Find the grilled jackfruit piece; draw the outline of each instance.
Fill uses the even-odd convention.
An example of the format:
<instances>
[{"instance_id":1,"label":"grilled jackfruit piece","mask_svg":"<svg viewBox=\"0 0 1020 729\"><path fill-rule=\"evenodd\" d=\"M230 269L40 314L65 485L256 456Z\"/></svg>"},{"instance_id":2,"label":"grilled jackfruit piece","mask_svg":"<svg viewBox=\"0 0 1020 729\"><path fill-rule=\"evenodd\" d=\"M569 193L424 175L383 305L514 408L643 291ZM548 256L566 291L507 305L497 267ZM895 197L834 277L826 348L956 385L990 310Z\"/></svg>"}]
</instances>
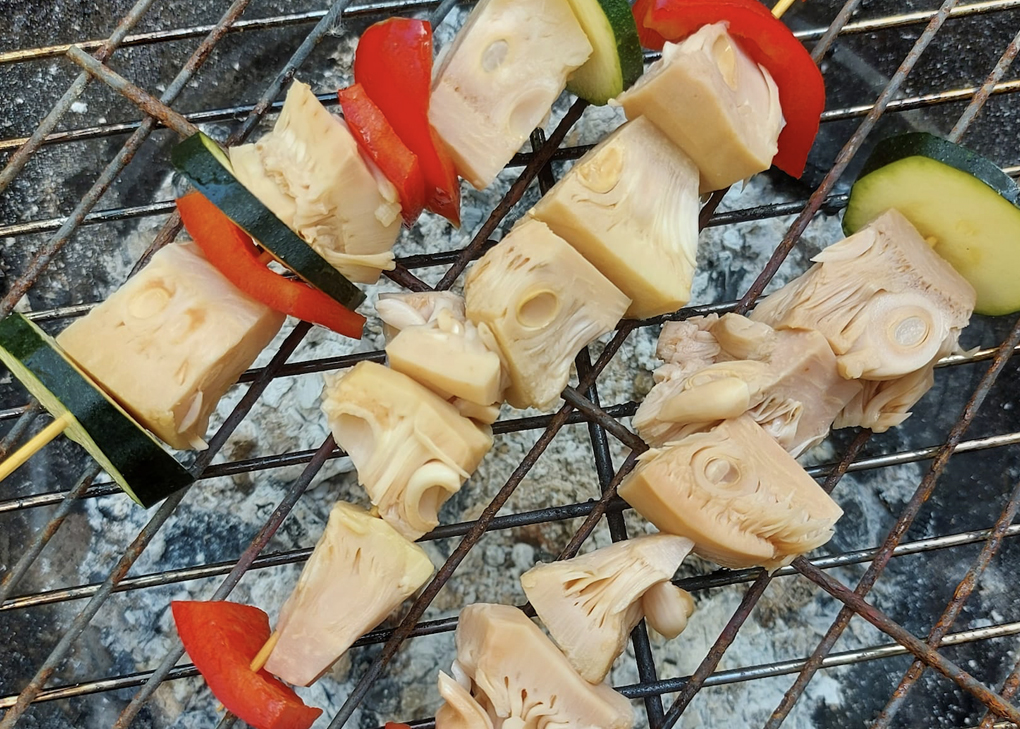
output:
<instances>
[{"instance_id":1,"label":"grilled jackfruit piece","mask_svg":"<svg viewBox=\"0 0 1020 729\"><path fill-rule=\"evenodd\" d=\"M695 553L726 567L741 568L759 565L772 570L789 563L794 557L823 545L831 538L833 526L843 511L783 448L747 415L725 421L709 432L694 434L661 449L652 449L641 456L639 464L620 487L619 494L660 530L693 540Z\"/></svg>"},{"instance_id":2,"label":"grilled jackfruit piece","mask_svg":"<svg viewBox=\"0 0 1020 729\"><path fill-rule=\"evenodd\" d=\"M297 586L282 608L275 632L278 638L265 666L268 671L293 684L307 686L316 680L360 637L374 628L429 578L434 567L422 548L408 541L384 521L348 503L337 502L331 512L325 531L301 573Z\"/></svg>"},{"instance_id":3,"label":"grilled jackfruit piece","mask_svg":"<svg viewBox=\"0 0 1020 729\"><path fill-rule=\"evenodd\" d=\"M463 296L446 291L427 291L423 292L383 293L379 295L376 306L377 312L383 323L383 330L388 342L400 331L413 326L424 326L436 320L440 311L446 310L460 320L466 320Z\"/></svg>"},{"instance_id":4,"label":"grilled jackfruit piece","mask_svg":"<svg viewBox=\"0 0 1020 729\"><path fill-rule=\"evenodd\" d=\"M436 713L436 729L488 728L478 715L480 709L486 713L493 729L520 729L540 727L562 727L566 729L629 729L633 724L633 714L629 701L605 684L591 684L578 675L564 656L536 625L518 609L509 606L478 603L467 607L461 612L456 633L457 657L453 672L464 691L452 689L453 679L440 673L440 689L453 699ZM467 702L464 693L470 693L475 703Z\"/></svg>"},{"instance_id":5,"label":"grilled jackfruit piece","mask_svg":"<svg viewBox=\"0 0 1020 729\"><path fill-rule=\"evenodd\" d=\"M529 215L547 224L553 232L569 243L633 301L626 314L630 318L645 318L675 311L689 301L697 248L699 203L699 173L694 163L647 119L640 117L622 126L588 153L530 210Z\"/></svg>"},{"instance_id":6,"label":"grilled jackfruit piece","mask_svg":"<svg viewBox=\"0 0 1020 729\"><path fill-rule=\"evenodd\" d=\"M721 189L769 168L778 148L777 140L784 125L777 87L767 69L753 62L728 33L724 22L705 26L679 44L666 42L661 56L629 90L617 97L629 120L645 116L657 126L694 161L701 172L701 192Z\"/></svg>"},{"instance_id":7,"label":"grilled jackfruit piece","mask_svg":"<svg viewBox=\"0 0 1020 729\"><path fill-rule=\"evenodd\" d=\"M721 356L721 346L711 330L720 318L716 313L705 316L693 317L663 325L656 346L656 357L669 365L676 365L683 368L700 367L716 362Z\"/></svg>"},{"instance_id":8,"label":"grilled jackfruit piece","mask_svg":"<svg viewBox=\"0 0 1020 729\"><path fill-rule=\"evenodd\" d=\"M694 545L689 539L663 534L628 539L571 559L539 565L521 575L521 583L529 600L548 630L577 672L589 682L599 683L604 680L616 658L623 652L628 636L644 615L643 596L655 585L669 581ZM675 623L680 616L671 621L665 608L658 616L664 624ZM661 608L676 607L661 600ZM689 614L684 608L682 618L685 624Z\"/></svg>"},{"instance_id":9,"label":"grilled jackfruit piece","mask_svg":"<svg viewBox=\"0 0 1020 729\"><path fill-rule=\"evenodd\" d=\"M380 298L377 309L391 335L386 350L390 367L411 377L454 404L462 414L486 423L492 423L498 415L503 390L509 383L492 336L483 323L484 335L466 316L462 297L444 292L389 294Z\"/></svg>"},{"instance_id":10,"label":"grilled jackfruit piece","mask_svg":"<svg viewBox=\"0 0 1020 729\"><path fill-rule=\"evenodd\" d=\"M493 722L482 705L477 702L468 689L463 686L456 680L444 672L440 670L438 681L439 692L444 702L436 713L436 726L445 729L493 729ZM467 679L468 687L471 679Z\"/></svg>"},{"instance_id":11,"label":"grilled jackfruit piece","mask_svg":"<svg viewBox=\"0 0 1020 729\"><path fill-rule=\"evenodd\" d=\"M286 317L249 297L228 281L203 255L193 243L168 244L153 256L150 263L86 316L75 321L56 338L65 352L141 423L170 446L180 449L204 449L209 418L221 398L272 340Z\"/></svg>"},{"instance_id":12,"label":"grilled jackfruit piece","mask_svg":"<svg viewBox=\"0 0 1020 729\"><path fill-rule=\"evenodd\" d=\"M345 374L327 380L322 406L337 444L347 452L357 470L359 480L383 519L407 539L415 540L438 525L438 510L452 494L456 493L492 445L491 429L461 416L455 407L407 376L376 363L362 361Z\"/></svg>"},{"instance_id":13,"label":"grilled jackfruit piece","mask_svg":"<svg viewBox=\"0 0 1020 729\"><path fill-rule=\"evenodd\" d=\"M479 190L487 187L549 113L553 103L564 89L568 74L585 63L593 50L567 0L480 0L450 46L442 52L434 75L428 118L454 160L458 173Z\"/></svg>"},{"instance_id":14,"label":"grilled jackfruit piece","mask_svg":"<svg viewBox=\"0 0 1020 729\"><path fill-rule=\"evenodd\" d=\"M581 349L599 336L612 330L630 304L630 300L594 267L543 223L533 219L524 219L496 246L488 252L468 272L465 283L467 317L480 328L484 325L491 331L507 365L511 385L504 396L513 407L551 408L569 380L571 362Z\"/></svg>"},{"instance_id":15,"label":"grilled jackfruit piece","mask_svg":"<svg viewBox=\"0 0 1020 729\"><path fill-rule=\"evenodd\" d=\"M795 457L821 441L842 409L861 392L861 384L843 379L837 371L836 359L824 337L815 330L777 330L733 313L721 317L700 318L664 324L657 351L668 363L656 371L656 383L634 416L634 424L642 438L651 445L661 445L711 427L720 421L747 413ZM714 345L699 349L682 340L682 335L693 331L714 341Z\"/></svg>"},{"instance_id":16,"label":"grilled jackfruit piece","mask_svg":"<svg viewBox=\"0 0 1020 729\"><path fill-rule=\"evenodd\" d=\"M855 234L827 248L813 259L816 265L759 304L749 317L778 329L805 328L822 332L835 353L841 375L847 379L892 380L926 367L950 341L954 343L972 315L976 297L973 287L930 247L904 216L892 209Z\"/></svg>"},{"instance_id":17,"label":"grilled jackfruit piece","mask_svg":"<svg viewBox=\"0 0 1020 729\"><path fill-rule=\"evenodd\" d=\"M912 408L934 384L934 370L936 363L943 357L959 350L956 337L949 337L931 362L920 369L892 380L873 381L861 380L862 390L844 408L834 422L834 428L855 427L866 427L879 434L900 424L910 416Z\"/></svg>"},{"instance_id":18,"label":"grilled jackfruit piece","mask_svg":"<svg viewBox=\"0 0 1020 729\"><path fill-rule=\"evenodd\" d=\"M668 639L674 639L685 630L689 619L695 611L695 603L690 593L668 581L663 581L654 585L645 592L641 599L641 606L647 623L656 631Z\"/></svg>"},{"instance_id":19,"label":"grilled jackfruit piece","mask_svg":"<svg viewBox=\"0 0 1020 729\"><path fill-rule=\"evenodd\" d=\"M383 270L392 270L394 266L391 249L400 231L400 207L398 192L373 163L362 156L345 123L325 109L306 84L295 81L288 91L285 103L274 129L254 144L232 147L228 151L235 176L272 212L311 245L314 250L353 282L374 283Z\"/></svg>"}]
</instances>

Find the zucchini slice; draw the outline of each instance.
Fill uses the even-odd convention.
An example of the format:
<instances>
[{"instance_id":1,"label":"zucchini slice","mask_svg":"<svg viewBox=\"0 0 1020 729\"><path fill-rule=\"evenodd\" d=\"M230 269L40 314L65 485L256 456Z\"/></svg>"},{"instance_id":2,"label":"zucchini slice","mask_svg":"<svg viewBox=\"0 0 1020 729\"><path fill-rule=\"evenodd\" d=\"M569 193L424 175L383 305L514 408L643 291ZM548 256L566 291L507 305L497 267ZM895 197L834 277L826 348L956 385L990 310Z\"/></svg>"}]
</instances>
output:
<instances>
[{"instance_id":1,"label":"zucchini slice","mask_svg":"<svg viewBox=\"0 0 1020 729\"><path fill-rule=\"evenodd\" d=\"M644 64L643 55L633 14L627 0L569 0L572 10L593 48L593 52L586 63L572 73L567 84L567 89L579 97L595 105L604 105L633 84L643 72Z\"/></svg>"},{"instance_id":2,"label":"zucchini slice","mask_svg":"<svg viewBox=\"0 0 1020 729\"><path fill-rule=\"evenodd\" d=\"M281 263L303 280L353 311L365 300L365 294L331 265L275 215L234 176L228 157L214 140L199 131L171 149L171 162L197 189Z\"/></svg>"},{"instance_id":3,"label":"zucchini slice","mask_svg":"<svg viewBox=\"0 0 1020 729\"><path fill-rule=\"evenodd\" d=\"M904 215L934 247L975 289L977 294L976 314L1000 315L1020 311L1020 194L1017 183L990 161L958 145L926 133L911 133L886 139L877 145L852 188L843 222L844 231L851 235L888 209L894 208Z\"/></svg>"},{"instance_id":4,"label":"zucchini slice","mask_svg":"<svg viewBox=\"0 0 1020 729\"><path fill-rule=\"evenodd\" d=\"M55 418L70 413L71 421L65 430L66 435L85 449L129 496L146 508L151 506L175 491L192 483L194 478L160 443L107 395L104 390L70 360L51 337L22 315L15 313L0 322L0 360Z\"/></svg>"}]
</instances>

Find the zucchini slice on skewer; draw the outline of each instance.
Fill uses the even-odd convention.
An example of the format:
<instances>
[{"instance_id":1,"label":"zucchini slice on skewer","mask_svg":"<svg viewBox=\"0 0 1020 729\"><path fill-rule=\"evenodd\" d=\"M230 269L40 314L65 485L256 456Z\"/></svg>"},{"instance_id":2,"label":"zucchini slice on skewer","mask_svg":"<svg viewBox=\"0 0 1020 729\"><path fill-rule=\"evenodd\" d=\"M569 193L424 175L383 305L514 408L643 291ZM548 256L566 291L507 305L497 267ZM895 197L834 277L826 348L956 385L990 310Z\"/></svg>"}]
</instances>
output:
<instances>
[{"instance_id":1,"label":"zucchini slice on skewer","mask_svg":"<svg viewBox=\"0 0 1020 729\"><path fill-rule=\"evenodd\" d=\"M898 210L975 289L977 293L976 313L1000 316L1020 309L1020 194L1017 183L990 161L958 145L926 133L912 133L883 140L875 148L852 189L843 222L844 231L850 235L890 208Z\"/></svg>"},{"instance_id":2,"label":"zucchini slice on skewer","mask_svg":"<svg viewBox=\"0 0 1020 729\"><path fill-rule=\"evenodd\" d=\"M569 0L572 10L593 48L592 54L586 63L573 72L568 80L567 90L593 104L603 105L631 86L644 71L644 59L633 14L628 0Z\"/></svg>"},{"instance_id":3,"label":"zucchini slice on skewer","mask_svg":"<svg viewBox=\"0 0 1020 729\"><path fill-rule=\"evenodd\" d=\"M28 319L15 313L0 322L0 360L55 418L69 416L65 432L69 438L83 446L86 450L128 495L147 508L194 481L193 476L161 446L159 442L118 405L85 373L68 358L54 340Z\"/></svg>"},{"instance_id":4,"label":"zucchini slice on skewer","mask_svg":"<svg viewBox=\"0 0 1020 729\"><path fill-rule=\"evenodd\" d=\"M365 294L331 265L275 215L234 176L228 157L212 139L199 131L179 144L171 150L171 162L200 192L257 241L274 257L307 283L320 290L352 311L365 300Z\"/></svg>"}]
</instances>

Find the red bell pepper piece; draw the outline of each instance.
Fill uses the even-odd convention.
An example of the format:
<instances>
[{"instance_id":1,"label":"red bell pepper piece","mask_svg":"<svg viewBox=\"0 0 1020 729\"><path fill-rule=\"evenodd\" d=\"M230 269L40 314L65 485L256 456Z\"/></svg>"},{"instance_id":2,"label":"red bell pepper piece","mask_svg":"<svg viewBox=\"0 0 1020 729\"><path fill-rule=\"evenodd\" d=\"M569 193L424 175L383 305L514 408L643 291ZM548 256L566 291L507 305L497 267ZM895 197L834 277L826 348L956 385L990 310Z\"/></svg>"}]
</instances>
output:
<instances>
[{"instance_id":1,"label":"red bell pepper piece","mask_svg":"<svg viewBox=\"0 0 1020 729\"><path fill-rule=\"evenodd\" d=\"M354 65L355 80L385 116L398 136L417 157L424 177L426 208L449 219L456 225L460 225L460 187L453 161L429 123L428 116L432 70L432 32L429 22L410 18L391 18L370 26L360 38L355 54Z\"/></svg>"},{"instance_id":2,"label":"red bell pepper piece","mask_svg":"<svg viewBox=\"0 0 1020 729\"><path fill-rule=\"evenodd\" d=\"M405 145L376 104L369 98L361 84L356 83L349 87L338 91L338 99L343 111L344 118L361 149L369 156L391 183L396 187L400 197L402 218L409 228L421 213L425 206L424 178L417 156Z\"/></svg>"},{"instance_id":3,"label":"red bell pepper piece","mask_svg":"<svg viewBox=\"0 0 1020 729\"><path fill-rule=\"evenodd\" d=\"M189 657L203 676L216 698L231 712L256 729L308 729L323 710L305 705L295 692L263 669L253 673L250 664L270 636L268 616L259 608L223 601L171 601L171 609L177 629Z\"/></svg>"},{"instance_id":4,"label":"red bell pepper piece","mask_svg":"<svg viewBox=\"0 0 1020 729\"><path fill-rule=\"evenodd\" d=\"M650 9L656 4L656 0L635 0L632 10L637 25L639 40L642 46L651 50L660 51L668 39L664 37L652 28L645 25L645 20ZM748 9L760 11L762 15L771 17L771 11L764 5L759 2L747 4ZM715 0L720 5L727 4L728 0ZM734 4L742 5L739 0Z\"/></svg>"},{"instance_id":5,"label":"red bell pepper piece","mask_svg":"<svg viewBox=\"0 0 1020 729\"><path fill-rule=\"evenodd\" d=\"M819 127L820 116L825 106L825 90L822 74L803 45L783 23L777 19L757 0L638 0L634 11L642 43L651 49L661 49L664 41L679 42L705 25L723 21L727 22L729 32L754 61L767 69L777 84L780 103L786 123L778 138L778 151L773 160L773 165L796 178L801 176Z\"/></svg>"},{"instance_id":6,"label":"red bell pepper piece","mask_svg":"<svg viewBox=\"0 0 1020 729\"><path fill-rule=\"evenodd\" d=\"M410 729L409 725L395 723L391 722L386 722L384 729Z\"/></svg>"},{"instance_id":7,"label":"red bell pepper piece","mask_svg":"<svg viewBox=\"0 0 1020 729\"><path fill-rule=\"evenodd\" d=\"M190 192L176 201L184 226L210 262L235 286L256 300L275 310L315 324L319 324L348 337L360 339L365 321L363 316L344 307L325 294L303 282L286 278L269 269L251 238L212 203L199 192Z\"/></svg>"}]
</instances>

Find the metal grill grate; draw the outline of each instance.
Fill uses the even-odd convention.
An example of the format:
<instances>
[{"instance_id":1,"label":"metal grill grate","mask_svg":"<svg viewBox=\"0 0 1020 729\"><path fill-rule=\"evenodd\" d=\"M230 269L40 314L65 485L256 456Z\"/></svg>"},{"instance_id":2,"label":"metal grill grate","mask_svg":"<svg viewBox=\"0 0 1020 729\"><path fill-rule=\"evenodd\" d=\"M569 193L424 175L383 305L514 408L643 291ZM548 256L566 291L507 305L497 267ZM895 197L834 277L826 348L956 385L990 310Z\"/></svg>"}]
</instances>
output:
<instances>
[{"instance_id":1,"label":"metal grill grate","mask_svg":"<svg viewBox=\"0 0 1020 729\"><path fill-rule=\"evenodd\" d=\"M1020 443L1020 431L963 439L1020 341L1020 320L997 345L946 359L943 369L990 361L962 413L939 445L864 456L871 433L855 433L838 462L809 469L831 492L845 473L930 461L926 474L899 513L881 545L797 561L769 577L758 570L720 571L684 578L677 583L691 592L726 587L743 591L742 600L699 666L690 676L663 678L642 624L632 636L640 682L619 688L627 697L642 699L649 727L670 727L703 688L786 675L797 677L765 726L779 727L817 670L912 655L916 660L874 725L887 727L924 667L934 668L989 708L980 727L990 727L1000 716L1017 723L1020 711L1010 703L1020 681L1020 662L1007 674L1006 662L993 690L946 657L945 648L1020 634L1020 612L952 633L953 623L1003 542L1020 534L1020 525L1012 525L1020 500L1020 485L1012 491L994 527L905 539L953 454L1001 449ZM87 600L35 675L20 677L21 695L0 696L1 729L16 725L32 704L140 687L114 724L129 727L161 683L197 675L191 664L176 665L184 653L179 644L151 671L108 677L86 676L64 686L49 686L52 676L98 611L111 609L110 594L212 577L224 577L213 595L199 589L199 599L223 599L247 571L303 562L310 548L261 554L323 464L344 455L328 437L319 448L210 464L273 379L346 368L361 360L383 360L382 351L288 363L310 327L297 324L267 365L245 373L246 392L193 466L199 480L301 465L305 467L240 558L128 577L129 570L186 496L186 491L173 495L158 508L104 581L26 594L14 593L52 538L84 499L106 498L119 491L91 469L71 488L18 496L0 493L0 517L51 506L49 521L20 550L0 583L0 613ZM628 537L622 516L627 507L615 490L646 446L620 421L635 411L635 403L600 405L598 378L637 329L660 324L659 320L623 322L601 352L582 352L577 361L578 385L563 392L564 406L552 415L503 419L493 427L496 434L536 431L537 441L476 520L437 527L425 540L457 540L446 562L395 627L373 631L355 645L382 644L330 726L345 726L403 644L413 637L453 631L457 619L423 620L426 610L469 552L488 532L583 518L561 555L573 555L604 517L614 541ZM717 227L797 215L784 238L750 289L738 300L684 309L669 319L751 307L820 211L835 212L847 203L836 184L883 114L968 102L950 136L961 140L989 97L1020 91L1020 79L1002 81L1020 43L1020 34L1004 49L987 77L971 79L971 85L925 93L904 93L906 79L947 20L978 17L984 22L1018 25L1020 0L996 0L963 5L947 0L937 10L897 13L848 23L860 0L848 0L828 26L798 31L820 62L841 36L923 30L875 101L827 110L825 124L852 123L857 126L808 199L716 213L722 194L713 195L702 212L702 226ZM177 236L180 225L171 200L97 210L105 192L160 122L149 114L139 120L56 130L89 81L84 71L31 137L0 139L0 153L10 153L0 177L0 195L39 150L51 145L111 140L131 135L73 211L68 216L0 224L0 239L48 233L0 302L0 315L6 315L81 227L171 213L142 260ZM264 115L278 109L281 91L319 43L341 20L429 10L437 26L454 6L452 1L381 2L349 7L350 0L338 0L328 9L241 20L250 0L235 0L218 23L131 34L154 0L139 0L108 40L79 43L104 63L118 47L149 46L190 39L203 39L160 101L172 106L219 41L228 34L315 24L256 104L203 110L184 115L192 123L242 120L227 143L243 142ZM771 582L799 573L838 600L843 608L819 645L808 657L719 670L720 659ZM924 642L865 601L891 558L960 550L970 544L982 549ZM506 216L536 179L544 191L552 182L552 162L576 159L589 147L562 145L586 106L577 101L547 138L539 131L532 136L532 152L520 153L510 165L524 170L463 249L400 258L391 279L410 289L428 287L413 271L447 266L437 288L450 288L470 261L483 253ZM592 500L498 516L500 510L559 431L567 424L587 424L601 497ZM881 644L834 653L836 641L856 614L887 635ZM28 404L0 411L0 421L12 423L0 447L1 456L25 435L39 411ZM67 44L0 52L0 66L64 56ZM35 311L31 317L42 322L83 315L92 307L85 304ZM854 589L836 580L827 569L868 564ZM632 450L630 455L614 467L611 438ZM1000 131L1016 148L1017 129ZM415 729L434 725L428 718L410 722ZM999 391L994 396L1007 401L1012 393ZM1020 165L1006 168L1015 177ZM235 723L229 715L219 725Z\"/></svg>"}]
</instances>

